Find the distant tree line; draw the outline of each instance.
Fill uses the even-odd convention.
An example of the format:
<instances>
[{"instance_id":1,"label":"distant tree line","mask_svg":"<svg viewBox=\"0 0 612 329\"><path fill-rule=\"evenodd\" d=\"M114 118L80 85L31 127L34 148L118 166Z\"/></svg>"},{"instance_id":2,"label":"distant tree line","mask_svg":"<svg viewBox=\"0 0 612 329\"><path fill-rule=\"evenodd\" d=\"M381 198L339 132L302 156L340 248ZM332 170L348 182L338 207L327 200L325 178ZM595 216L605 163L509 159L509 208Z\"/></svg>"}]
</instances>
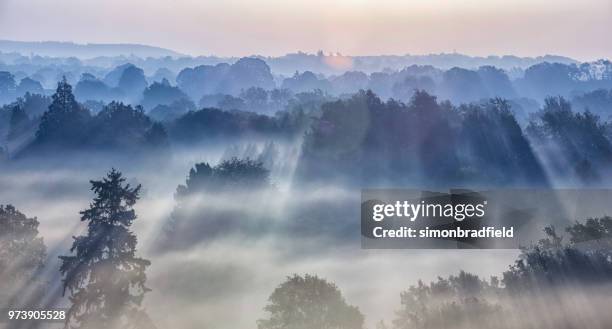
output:
<instances>
[{"instance_id":1,"label":"distant tree line","mask_svg":"<svg viewBox=\"0 0 612 329\"><path fill-rule=\"evenodd\" d=\"M574 112L569 102L562 97L548 98L543 108L532 116L525 130L517 121L510 102L498 97L482 103L454 106L448 102L438 102L436 98L424 91L417 91L407 104L393 100L384 102L371 91L361 91L350 98L324 104L321 109L321 115L315 119L305 136L298 173L303 178L309 180L320 178L349 182L366 183L384 182L390 179L397 183L432 185L441 184L484 183L492 185L548 185L552 178L575 184L591 183L609 174L612 148L608 124L588 110L583 113Z\"/></svg>"},{"instance_id":2,"label":"distant tree line","mask_svg":"<svg viewBox=\"0 0 612 329\"><path fill-rule=\"evenodd\" d=\"M544 185L558 179L575 184L592 184L607 176L612 158L612 125L591 111L575 112L570 101L562 97L548 97L542 108L526 119L517 117L513 102L500 98L456 106L447 101L440 101L425 90L416 90L407 103L392 99L384 101L371 91L362 91L345 98L330 98L320 91L293 95L282 110L273 115L237 110L225 110L212 107L198 110L167 82L158 84L160 88L169 88L179 95L178 100L161 109L160 104L147 113L144 108L112 101L94 113L84 104L78 102L69 83L64 80L59 83L56 92L50 97L28 94L0 110L0 131L4 136L2 158L35 155L45 151L68 150L94 152L137 152L159 154L173 144L202 144L254 138L266 140L292 140L305 136L297 174L304 179L332 178L349 182L382 181L395 177L401 181L428 184L450 184L468 182L487 182L493 185L523 184ZM250 88L245 92L264 108L270 100L269 93L263 89ZM177 112L172 112L175 106L182 108Z\"/></svg>"}]
</instances>

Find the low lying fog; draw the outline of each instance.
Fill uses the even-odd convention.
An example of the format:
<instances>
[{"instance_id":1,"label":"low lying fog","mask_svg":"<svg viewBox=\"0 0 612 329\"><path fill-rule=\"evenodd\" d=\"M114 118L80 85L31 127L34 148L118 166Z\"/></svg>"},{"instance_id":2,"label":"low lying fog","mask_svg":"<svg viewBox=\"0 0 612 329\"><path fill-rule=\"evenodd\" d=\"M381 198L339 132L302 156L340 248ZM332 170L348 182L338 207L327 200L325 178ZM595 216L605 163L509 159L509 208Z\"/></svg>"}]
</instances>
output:
<instances>
[{"instance_id":1,"label":"low lying fog","mask_svg":"<svg viewBox=\"0 0 612 329\"><path fill-rule=\"evenodd\" d=\"M124 173L130 183L143 185L142 197L135 207L138 217L133 228L139 239L138 253L153 262L148 271L148 286L153 290L145 297L145 307L159 328L216 328L221 329L254 328L273 289L289 275L309 273L318 275L336 283L350 304L357 305L366 317L366 326L373 329L380 320L390 323L400 305L400 292L422 279L428 281L464 270L487 278L505 271L519 253L515 250L362 250L360 245L359 218L360 189L346 190L333 185L300 189L291 185L291 171L297 151L291 147L283 147L285 163L274 165L270 178L279 192L271 201L263 194L253 207L264 217L266 213L277 214L287 210L288 206L320 199L352 205L343 216L333 212L321 227L314 227L299 236L288 231L278 230L247 237L234 233L212 234L181 248L158 250L162 232L175 205L174 194L178 184L184 184L189 170L195 163L204 161L215 164L230 152L225 149L202 149L195 152L178 152L163 165L152 163L136 166L129 164L119 165L108 159L90 159L79 164L59 157L57 169L41 168L41 163L30 163L9 168L0 177L0 203L14 205L28 216L36 216L40 222L39 230L47 246L48 256L45 272L56 295L60 292L58 255L68 253L72 237L83 232L84 226L79 221L79 211L86 209L92 197L88 180L101 178L113 166ZM239 195L226 202L245 205Z\"/></svg>"}]
</instances>

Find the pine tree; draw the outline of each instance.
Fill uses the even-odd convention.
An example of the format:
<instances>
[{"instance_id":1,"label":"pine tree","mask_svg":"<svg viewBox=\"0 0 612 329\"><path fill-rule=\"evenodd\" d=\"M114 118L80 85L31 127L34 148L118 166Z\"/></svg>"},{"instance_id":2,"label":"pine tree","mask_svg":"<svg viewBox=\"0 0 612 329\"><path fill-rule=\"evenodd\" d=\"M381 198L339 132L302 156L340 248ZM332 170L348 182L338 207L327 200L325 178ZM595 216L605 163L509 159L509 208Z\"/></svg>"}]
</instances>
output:
<instances>
[{"instance_id":1,"label":"pine tree","mask_svg":"<svg viewBox=\"0 0 612 329\"><path fill-rule=\"evenodd\" d=\"M130 228L137 216L133 208L138 199L141 186L132 187L128 184L124 184L125 180L120 172L113 169L100 181L90 181L95 196L89 208L81 212L81 221L86 222L88 226L86 235L74 238L70 256L60 256L62 263L60 268L63 278L64 293L69 292L72 305L67 313L66 328L133 328L150 327L150 321L141 306L145 293L151 290L146 287L146 267L150 265L150 261L136 256L137 238Z\"/></svg>"},{"instance_id":2,"label":"pine tree","mask_svg":"<svg viewBox=\"0 0 612 329\"><path fill-rule=\"evenodd\" d=\"M71 145L77 145L82 142L88 130L88 125L90 117L89 111L83 108L76 100L72 90L72 86L68 83L65 78L58 84L56 92L52 97L52 102L48 110L43 115L36 136L36 141L38 144Z\"/></svg>"}]
</instances>

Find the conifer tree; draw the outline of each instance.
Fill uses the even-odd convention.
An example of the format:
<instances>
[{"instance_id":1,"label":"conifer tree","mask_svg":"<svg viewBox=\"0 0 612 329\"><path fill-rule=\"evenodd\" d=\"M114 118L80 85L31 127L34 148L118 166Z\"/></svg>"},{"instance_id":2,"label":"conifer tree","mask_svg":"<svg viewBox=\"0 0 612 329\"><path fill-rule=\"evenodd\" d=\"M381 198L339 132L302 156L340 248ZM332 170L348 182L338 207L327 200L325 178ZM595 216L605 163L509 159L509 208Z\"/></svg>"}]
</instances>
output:
<instances>
[{"instance_id":1,"label":"conifer tree","mask_svg":"<svg viewBox=\"0 0 612 329\"><path fill-rule=\"evenodd\" d=\"M88 125L90 118L90 113L77 102L72 91L72 86L68 83L65 78L58 83L57 91L52 97L52 102L48 110L43 115L36 136L36 143L41 144L51 144L67 146L70 145L75 146L80 144L88 131Z\"/></svg>"},{"instance_id":2,"label":"conifer tree","mask_svg":"<svg viewBox=\"0 0 612 329\"><path fill-rule=\"evenodd\" d=\"M145 270L150 265L150 261L136 256L137 237L131 230L131 225L137 217L133 207L138 199L141 186L131 187L117 170L113 169L102 180L90 181L95 196L89 208L81 212L81 221L88 223L87 234L74 238L70 256L60 256L62 263L60 269L63 279L64 294L67 290L72 304L67 314L66 328L137 328L150 327L150 321L141 306L145 293L151 290L145 286L146 278Z\"/></svg>"}]
</instances>

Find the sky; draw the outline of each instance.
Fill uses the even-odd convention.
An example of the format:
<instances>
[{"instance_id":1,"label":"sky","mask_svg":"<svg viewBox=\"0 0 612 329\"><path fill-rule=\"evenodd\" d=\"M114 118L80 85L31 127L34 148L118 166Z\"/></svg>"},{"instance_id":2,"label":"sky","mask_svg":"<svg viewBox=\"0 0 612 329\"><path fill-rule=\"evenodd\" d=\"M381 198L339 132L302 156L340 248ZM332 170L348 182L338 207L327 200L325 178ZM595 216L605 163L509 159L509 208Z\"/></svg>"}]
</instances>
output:
<instances>
[{"instance_id":1,"label":"sky","mask_svg":"<svg viewBox=\"0 0 612 329\"><path fill-rule=\"evenodd\" d=\"M243 56L256 54L275 56L298 51L313 52L320 50L348 55L407 54L420 54L457 52L472 55L503 55L536 56L546 54L566 55L581 60L612 58L612 44L608 33L612 30L612 0L320 0L42 0L0 0L0 39L30 41L71 41L79 43L136 43L166 47L189 55Z\"/></svg>"}]
</instances>

